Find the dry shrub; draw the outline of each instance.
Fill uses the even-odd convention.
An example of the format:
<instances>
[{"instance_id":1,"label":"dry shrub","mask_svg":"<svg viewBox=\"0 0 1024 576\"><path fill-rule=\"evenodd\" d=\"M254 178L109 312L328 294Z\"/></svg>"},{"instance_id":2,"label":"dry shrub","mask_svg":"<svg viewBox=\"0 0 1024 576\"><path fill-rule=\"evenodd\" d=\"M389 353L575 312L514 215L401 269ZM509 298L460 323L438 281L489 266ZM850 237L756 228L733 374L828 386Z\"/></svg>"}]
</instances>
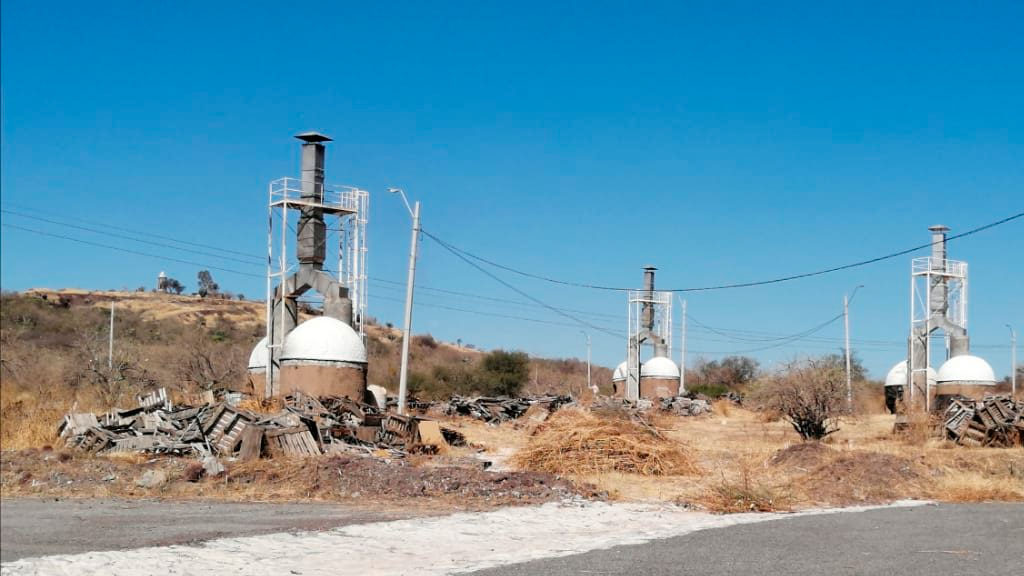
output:
<instances>
[{"instance_id":1,"label":"dry shrub","mask_svg":"<svg viewBox=\"0 0 1024 576\"><path fill-rule=\"evenodd\" d=\"M707 495L702 502L709 511L720 513L763 512L786 511L791 510L791 498L786 490L763 479L755 479L747 466L742 466L740 479L734 481L723 478L721 482L711 486Z\"/></svg>"},{"instance_id":2,"label":"dry shrub","mask_svg":"<svg viewBox=\"0 0 1024 576\"><path fill-rule=\"evenodd\" d=\"M565 409L557 412L532 436L527 446L513 457L514 464L523 469L565 475L581 475L610 472L621 472L645 475L686 475L698 473L698 469L680 443L667 439L649 425L623 417L603 413L603 417L578 409Z\"/></svg>"},{"instance_id":3,"label":"dry shrub","mask_svg":"<svg viewBox=\"0 0 1024 576\"><path fill-rule=\"evenodd\" d=\"M838 416L845 408L846 395L845 376L839 367L826 357L793 362L760 383L751 398L754 403L768 410L781 413L803 439L818 440L838 431Z\"/></svg>"},{"instance_id":4,"label":"dry shrub","mask_svg":"<svg viewBox=\"0 0 1024 576\"><path fill-rule=\"evenodd\" d=\"M942 437L937 430L937 421L929 414L918 408L914 408L905 413L906 422L902 428L893 432L906 444L914 446L923 446L931 440Z\"/></svg>"}]
</instances>

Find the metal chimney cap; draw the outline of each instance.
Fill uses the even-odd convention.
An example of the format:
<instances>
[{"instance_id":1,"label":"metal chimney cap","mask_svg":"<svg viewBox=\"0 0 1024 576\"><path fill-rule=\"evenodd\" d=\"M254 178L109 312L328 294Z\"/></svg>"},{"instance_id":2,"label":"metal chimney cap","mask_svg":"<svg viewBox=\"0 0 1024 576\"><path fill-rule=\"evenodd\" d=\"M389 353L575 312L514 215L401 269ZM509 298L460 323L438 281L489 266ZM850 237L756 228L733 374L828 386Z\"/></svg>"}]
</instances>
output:
<instances>
[{"instance_id":1,"label":"metal chimney cap","mask_svg":"<svg viewBox=\"0 0 1024 576\"><path fill-rule=\"evenodd\" d=\"M331 138L321 133L313 131L298 134L294 137L308 143L317 143L329 141L333 141Z\"/></svg>"},{"instance_id":2,"label":"metal chimney cap","mask_svg":"<svg viewBox=\"0 0 1024 576\"><path fill-rule=\"evenodd\" d=\"M643 267L643 270L647 271L648 270L653 271L658 269L654 266L650 265L647 265Z\"/></svg>"},{"instance_id":3,"label":"metal chimney cap","mask_svg":"<svg viewBox=\"0 0 1024 576\"><path fill-rule=\"evenodd\" d=\"M928 228L930 231L935 232L947 232L951 229L950 228L944 225L933 225Z\"/></svg>"}]
</instances>

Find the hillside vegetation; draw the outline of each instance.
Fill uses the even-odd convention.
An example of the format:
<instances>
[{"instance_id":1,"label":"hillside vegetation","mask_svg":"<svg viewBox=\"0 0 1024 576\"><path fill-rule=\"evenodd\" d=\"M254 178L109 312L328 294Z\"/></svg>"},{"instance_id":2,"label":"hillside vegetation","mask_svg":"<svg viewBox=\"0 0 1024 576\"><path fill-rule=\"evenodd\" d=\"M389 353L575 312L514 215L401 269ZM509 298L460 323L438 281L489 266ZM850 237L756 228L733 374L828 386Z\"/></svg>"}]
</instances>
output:
<instances>
[{"instance_id":1,"label":"hillside vegetation","mask_svg":"<svg viewBox=\"0 0 1024 576\"><path fill-rule=\"evenodd\" d=\"M5 450L51 443L56 422L68 409L104 410L112 406L133 404L133 395L162 385L185 397L210 388L246 389L245 371L250 351L264 334L264 304L257 302L140 292L102 292L33 290L25 293L4 293L0 298L0 422L0 442ZM410 352L410 389L413 394L426 399L446 397L451 394L578 393L586 384L586 363L572 359L559 360L530 358L521 353L500 351L486 352L441 342L426 334L414 336ZM374 323L368 325L369 383L383 386L394 394L398 387L401 343L401 331ZM113 363L108 362L109 308L115 304ZM610 382L610 370L594 366L594 382Z\"/></svg>"}]
</instances>

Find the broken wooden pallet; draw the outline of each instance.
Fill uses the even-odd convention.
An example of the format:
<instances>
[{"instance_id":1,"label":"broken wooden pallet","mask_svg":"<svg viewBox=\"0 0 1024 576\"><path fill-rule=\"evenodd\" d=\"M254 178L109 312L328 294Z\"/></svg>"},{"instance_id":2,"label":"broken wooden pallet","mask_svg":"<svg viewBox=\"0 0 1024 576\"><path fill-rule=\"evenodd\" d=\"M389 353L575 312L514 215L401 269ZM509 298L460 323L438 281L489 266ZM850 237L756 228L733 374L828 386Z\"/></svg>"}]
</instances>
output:
<instances>
[{"instance_id":1,"label":"broken wooden pallet","mask_svg":"<svg viewBox=\"0 0 1024 576\"><path fill-rule=\"evenodd\" d=\"M270 429L264 431L268 450L273 456L279 455L292 456L315 456L321 453L319 446L306 426L301 425L285 428Z\"/></svg>"}]
</instances>

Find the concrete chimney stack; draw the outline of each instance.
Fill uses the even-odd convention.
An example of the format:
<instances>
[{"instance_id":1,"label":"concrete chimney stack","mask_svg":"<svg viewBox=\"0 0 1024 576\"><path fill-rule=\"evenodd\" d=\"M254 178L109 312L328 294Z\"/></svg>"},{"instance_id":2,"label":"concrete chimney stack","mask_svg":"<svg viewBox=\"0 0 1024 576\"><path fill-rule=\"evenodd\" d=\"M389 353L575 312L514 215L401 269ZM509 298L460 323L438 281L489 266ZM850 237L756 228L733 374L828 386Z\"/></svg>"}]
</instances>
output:
<instances>
[{"instance_id":1,"label":"concrete chimney stack","mask_svg":"<svg viewBox=\"0 0 1024 576\"><path fill-rule=\"evenodd\" d=\"M296 138L302 141L301 174L301 199L316 203L322 203L324 191L324 174L325 142L332 141L328 136L314 132L298 134ZM297 258L300 264L312 265L316 269L322 269L326 255L326 230L322 210L315 208L303 208L297 227Z\"/></svg>"}]
</instances>

